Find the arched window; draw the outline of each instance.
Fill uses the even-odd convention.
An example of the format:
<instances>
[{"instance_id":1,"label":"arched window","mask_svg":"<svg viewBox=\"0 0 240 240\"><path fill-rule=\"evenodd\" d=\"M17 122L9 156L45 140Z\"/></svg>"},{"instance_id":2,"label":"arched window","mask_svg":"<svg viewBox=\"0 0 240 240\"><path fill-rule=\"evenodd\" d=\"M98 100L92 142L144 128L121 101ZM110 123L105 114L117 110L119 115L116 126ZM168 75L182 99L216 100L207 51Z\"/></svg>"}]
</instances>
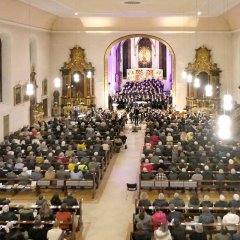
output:
<instances>
[{"instance_id":1,"label":"arched window","mask_svg":"<svg viewBox=\"0 0 240 240\"><path fill-rule=\"evenodd\" d=\"M128 39L123 43L122 49L123 53L122 52L123 56L123 77L126 78L127 76L127 69L130 69L131 67L131 41L132 40Z\"/></svg>"},{"instance_id":2,"label":"arched window","mask_svg":"<svg viewBox=\"0 0 240 240\"><path fill-rule=\"evenodd\" d=\"M0 37L0 102L2 102L2 42Z\"/></svg>"}]
</instances>

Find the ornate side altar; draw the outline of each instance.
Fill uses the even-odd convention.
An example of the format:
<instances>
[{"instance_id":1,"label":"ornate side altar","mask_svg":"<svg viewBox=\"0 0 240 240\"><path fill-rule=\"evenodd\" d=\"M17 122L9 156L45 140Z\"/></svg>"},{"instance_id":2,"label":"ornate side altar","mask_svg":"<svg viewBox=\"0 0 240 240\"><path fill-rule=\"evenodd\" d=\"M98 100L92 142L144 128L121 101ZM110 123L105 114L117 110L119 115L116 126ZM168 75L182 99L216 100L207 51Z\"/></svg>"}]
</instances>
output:
<instances>
[{"instance_id":1,"label":"ornate side altar","mask_svg":"<svg viewBox=\"0 0 240 240\"><path fill-rule=\"evenodd\" d=\"M194 109L200 109L206 111L210 111L214 112L218 109L220 102L220 75L221 71L218 67L216 63L213 62L211 54L211 50L203 46L196 49L195 59L194 59L193 63L188 63L188 65L185 69L185 71L193 76L193 79L198 78L200 82L200 87L196 88L193 82L187 84L187 96L186 100L188 108ZM212 85L212 96L208 97L205 94L205 89L206 85Z\"/></svg>"},{"instance_id":2,"label":"ornate side altar","mask_svg":"<svg viewBox=\"0 0 240 240\"><path fill-rule=\"evenodd\" d=\"M65 62L63 66L60 70L62 73L63 82L62 80L62 113L67 114L72 112L78 108L80 111L80 106L84 105L90 108L95 105L94 88L94 79L93 75L94 75L95 68L93 67L91 62L87 62L84 51L81 47L76 46L70 50L70 58L69 62Z\"/></svg>"}]
</instances>

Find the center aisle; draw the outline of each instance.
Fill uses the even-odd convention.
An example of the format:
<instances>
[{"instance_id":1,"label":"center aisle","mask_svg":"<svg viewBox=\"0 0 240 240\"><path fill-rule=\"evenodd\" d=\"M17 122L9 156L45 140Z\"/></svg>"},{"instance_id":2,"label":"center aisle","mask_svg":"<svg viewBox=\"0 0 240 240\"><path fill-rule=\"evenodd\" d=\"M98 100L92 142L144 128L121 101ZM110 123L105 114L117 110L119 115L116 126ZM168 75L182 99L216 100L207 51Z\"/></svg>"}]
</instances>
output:
<instances>
[{"instance_id":1,"label":"center aisle","mask_svg":"<svg viewBox=\"0 0 240 240\"><path fill-rule=\"evenodd\" d=\"M123 240L127 239L129 235L128 231L131 230L132 218L134 211L134 199L137 194L132 192L127 193L126 186L126 182L133 183L138 182L139 170L139 162L142 150L144 139L144 132L139 130L136 134L131 132L127 135L127 141L128 149L121 150L121 152L114 157L117 159L112 159L115 163L106 170L109 171L104 177L107 182L101 194L97 195L97 202L89 203L83 203L83 230L81 240ZM96 191L101 191L101 188Z\"/></svg>"}]
</instances>

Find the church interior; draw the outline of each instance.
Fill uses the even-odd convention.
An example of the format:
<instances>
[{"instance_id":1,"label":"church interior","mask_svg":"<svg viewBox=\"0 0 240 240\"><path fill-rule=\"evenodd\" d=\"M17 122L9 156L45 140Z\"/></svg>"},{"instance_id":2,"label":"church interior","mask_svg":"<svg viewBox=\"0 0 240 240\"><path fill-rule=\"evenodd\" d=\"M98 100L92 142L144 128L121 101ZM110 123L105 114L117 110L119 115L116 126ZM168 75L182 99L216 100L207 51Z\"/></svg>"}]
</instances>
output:
<instances>
[{"instance_id":1,"label":"church interior","mask_svg":"<svg viewBox=\"0 0 240 240\"><path fill-rule=\"evenodd\" d=\"M240 0L79 0L0 0L0 239L58 240L62 239L101 240L123 239L130 240L172 240L213 239L240 240L239 216L240 148ZM228 220L229 214L238 220ZM181 199L183 204L178 204Z\"/></svg>"}]
</instances>

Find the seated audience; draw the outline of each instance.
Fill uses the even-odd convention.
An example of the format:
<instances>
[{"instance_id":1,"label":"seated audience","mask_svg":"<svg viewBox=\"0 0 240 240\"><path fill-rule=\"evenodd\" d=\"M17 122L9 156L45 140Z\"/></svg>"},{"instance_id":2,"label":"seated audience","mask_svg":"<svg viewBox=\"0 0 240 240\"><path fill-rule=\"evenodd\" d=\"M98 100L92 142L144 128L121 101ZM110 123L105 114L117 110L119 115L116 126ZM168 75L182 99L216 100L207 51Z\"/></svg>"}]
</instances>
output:
<instances>
[{"instance_id":1,"label":"seated audience","mask_svg":"<svg viewBox=\"0 0 240 240\"><path fill-rule=\"evenodd\" d=\"M228 202L225 201L225 196L222 194L219 195L219 199L216 203L215 201L214 207L228 207Z\"/></svg>"},{"instance_id":2,"label":"seated audience","mask_svg":"<svg viewBox=\"0 0 240 240\"><path fill-rule=\"evenodd\" d=\"M67 205L68 204L64 203L61 205L61 209L56 213L56 220L60 221L61 222L60 227L60 228L64 230L69 229L71 222L72 218L72 214L67 210Z\"/></svg>"},{"instance_id":3,"label":"seated audience","mask_svg":"<svg viewBox=\"0 0 240 240\"><path fill-rule=\"evenodd\" d=\"M223 227L222 227L220 232L215 234L213 239L216 240L232 240L231 234L229 232L228 234L227 228Z\"/></svg>"},{"instance_id":4,"label":"seated audience","mask_svg":"<svg viewBox=\"0 0 240 240\"><path fill-rule=\"evenodd\" d=\"M165 222L161 224L154 232L154 239L157 240L171 240L172 238L171 234L168 228L167 222Z\"/></svg>"},{"instance_id":5,"label":"seated audience","mask_svg":"<svg viewBox=\"0 0 240 240\"><path fill-rule=\"evenodd\" d=\"M207 206L203 206L202 209L202 213L199 217L199 223L206 224L214 223L215 219L213 215L209 210Z\"/></svg>"},{"instance_id":6,"label":"seated audience","mask_svg":"<svg viewBox=\"0 0 240 240\"><path fill-rule=\"evenodd\" d=\"M146 207L151 206L151 202L150 202L148 194L146 192L142 192L140 196L140 201L139 199L138 206L141 207Z\"/></svg>"},{"instance_id":7,"label":"seated audience","mask_svg":"<svg viewBox=\"0 0 240 240\"><path fill-rule=\"evenodd\" d=\"M222 220L223 223L226 224L238 224L240 219L239 217L236 213L236 209L232 207L230 210L230 212L229 212L225 215L224 216ZM235 226L226 226L227 230L232 231L236 231L237 229L237 227Z\"/></svg>"},{"instance_id":8,"label":"seated audience","mask_svg":"<svg viewBox=\"0 0 240 240\"><path fill-rule=\"evenodd\" d=\"M55 219L54 216L52 209L51 209L49 204L46 200L42 205L39 211L39 215L41 220L44 221L51 221Z\"/></svg>"},{"instance_id":9,"label":"seated audience","mask_svg":"<svg viewBox=\"0 0 240 240\"><path fill-rule=\"evenodd\" d=\"M234 194L233 197L233 198L229 203L229 207L239 208L240 207L240 203L239 196L238 194Z\"/></svg>"},{"instance_id":10,"label":"seated audience","mask_svg":"<svg viewBox=\"0 0 240 240\"><path fill-rule=\"evenodd\" d=\"M50 240L55 240L60 239L60 237L62 234L62 229L60 227L60 223L61 222L57 221L53 224L53 228L48 231L47 234L47 239Z\"/></svg>"},{"instance_id":11,"label":"seated audience","mask_svg":"<svg viewBox=\"0 0 240 240\"><path fill-rule=\"evenodd\" d=\"M50 201L51 205L60 206L62 205L62 201L59 196L59 194L54 194Z\"/></svg>"},{"instance_id":12,"label":"seated audience","mask_svg":"<svg viewBox=\"0 0 240 240\"><path fill-rule=\"evenodd\" d=\"M41 206L42 206L45 201L46 203L46 201L45 197L41 194L40 194L36 202L36 205Z\"/></svg>"},{"instance_id":13,"label":"seated audience","mask_svg":"<svg viewBox=\"0 0 240 240\"><path fill-rule=\"evenodd\" d=\"M34 225L34 226L29 229L28 232L29 239L36 240L46 240L47 238L47 234L48 230L47 229L44 225L45 224L42 224L40 220L35 220Z\"/></svg>"},{"instance_id":14,"label":"seated audience","mask_svg":"<svg viewBox=\"0 0 240 240\"><path fill-rule=\"evenodd\" d=\"M74 167L74 170L70 172L70 178L73 180L79 180L83 179L83 175L82 171L80 171L77 165Z\"/></svg>"},{"instance_id":15,"label":"seated audience","mask_svg":"<svg viewBox=\"0 0 240 240\"><path fill-rule=\"evenodd\" d=\"M18 218L13 212L9 211L9 207L8 205L4 205L2 208L2 213L0 215L0 221L14 221L18 220Z\"/></svg>"},{"instance_id":16,"label":"seated audience","mask_svg":"<svg viewBox=\"0 0 240 240\"><path fill-rule=\"evenodd\" d=\"M196 224L195 226L195 230L190 233L189 238L191 240L207 240L207 236L206 232L203 231L203 226L200 224Z\"/></svg>"},{"instance_id":17,"label":"seated audience","mask_svg":"<svg viewBox=\"0 0 240 240\"><path fill-rule=\"evenodd\" d=\"M179 220L178 219L174 219L173 224L173 225L170 231L172 236L174 240L187 240L186 235L186 230L185 226L183 226L181 225Z\"/></svg>"},{"instance_id":18,"label":"seated audience","mask_svg":"<svg viewBox=\"0 0 240 240\"><path fill-rule=\"evenodd\" d=\"M203 201L202 201L200 205L201 207L205 206L209 207L213 207L213 202L210 201L210 196L208 195L204 195Z\"/></svg>"},{"instance_id":19,"label":"seated audience","mask_svg":"<svg viewBox=\"0 0 240 240\"><path fill-rule=\"evenodd\" d=\"M77 206L78 204L78 200L77 202L76 198L73 197L71 192L68 192L67 197L63 199L63 204L66 204L68 206Z\"/></svg>"},{"instance_id":20,"label":"seated audience","mask_svg":"<svg viewBox=\"0 0 240 240\"><path fill-rule=\"evenodd\" d=\"M153 230L154 230L158 229L160 225L167 222L167 218L165 213L161 211L159 207L157 207L155 208L155 212L152 216L152 218Z\"/></svg>"},{"instance_id":21,"label":"seated audience","mask_svg":"<svg viewBox=\"0 0 240 240\"><path fill-rule=\"evenodd\" d=\"M139 213L135 215L134 220L135 224L140 223L143 225L143 230L148 231L150 233L152 229L152 219L150 215L148 215L144 208L140 208L139 211Z\"/></svg>"},{"instance_id":22,"label":"seated audience","mask_svg":"<svg viewBox=\"0 0 240 240\"><path fill-rule=\"evenodd\" d=\"M143 229L143 224L139 222L136 224L136 228L137 230L132 233L132 236L133 240L151 240L151 236L147 231Z\"/></svg>"},{"instance_id":23,"label":"seated audience","mask_svg":"<svg viewBox=\"0 0 240 240\"><path fill-rule=\"evenodd\" d=\"M170 204L169 207L169 211L170 211L167 216L168 222L172 222L172 220L178 220L179 223L184 222L184 216L182 212L175 210L175 208L174 204Z\"/></svg>"},{"instance_id":24,"label":"seated audience","mask_svg":"<svg viewBox=\"0 0 240 240\"><path fill-rule=\"evenodd\" d=\"M23 206L23 208L19 210L20 218L21 221L33 221L34 219L33 210L31 205L27 204Z\"/></svg>"},{"instance_id":25,"label":"seated audience","mask_svg":"<svg viewBox=\"0 0 240 240\"><path fill-rule=\"evenodd\" d=\"M199 199L196 192L193 192L188 204L189 207L199 207L200 203Z\"/></svg>"},{"instance_id":26,"label":"seated audience","mask_svg":"<svg viewBox=\"0 0 240 240\"><path fill-rule=\"evenodd\" d=\"M180 198L178 193L175 193L172 200L168 203L173 204L174 204L175 207L184 207L185 206L185 202Z\"/></svg>"},{"instance_id":27,"label":"seated audience","mask_svg":"<svg viewBox=\"0 0 240 240\"><path fill-rule=\"evenodd\" d=\"M45 173L44 179L45 178L47 180L55 179L56 173L55 175L54 169L55 168L51 166Z\"/></svg>"},{"instance_id":28,"label":"seated audience","mask_svg":"<svg viewBox=\"0 0 240 240\"><path fill-rule=\"evenodd\" d=\"M154 200L152 205L156 207L158 206L159 207L164 207L169 205L169 204L165 199L165 197L163 193L160 193L158 196L158 198Z\"/></svg>"}]
</instances>

